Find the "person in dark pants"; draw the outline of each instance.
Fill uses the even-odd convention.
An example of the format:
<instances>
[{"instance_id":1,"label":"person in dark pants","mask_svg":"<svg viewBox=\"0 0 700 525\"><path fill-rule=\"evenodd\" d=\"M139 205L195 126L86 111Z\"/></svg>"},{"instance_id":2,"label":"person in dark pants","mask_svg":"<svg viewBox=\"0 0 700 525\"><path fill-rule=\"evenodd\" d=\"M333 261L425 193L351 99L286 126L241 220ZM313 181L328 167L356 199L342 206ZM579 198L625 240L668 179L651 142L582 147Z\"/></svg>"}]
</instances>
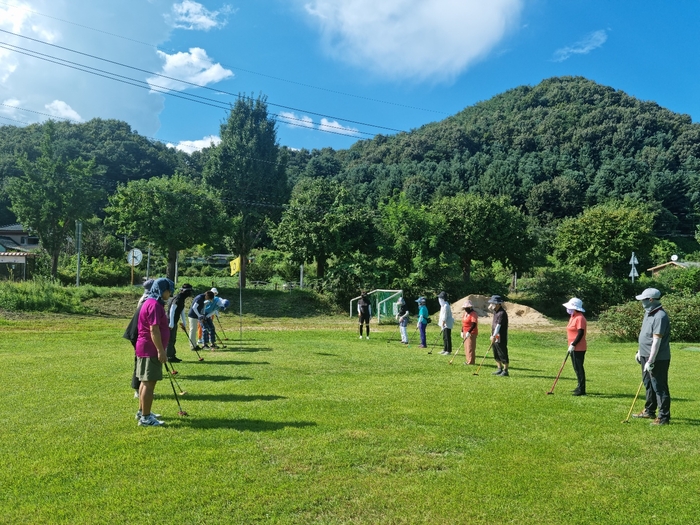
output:
<instances>
[{"instance_id":1,"label":"person in dark pants","mask_svg":"<svg viewBox=\"0 0 700 525\"><path fill-rule=\"evenodd\" d=\"M452 345L451 332L454 325L454 320L447 294L446 292L442 291L438 296L440 306L439 323L443 338L443 348L442 355L452 355Z\"/></svg>"},{"instance_id":2,"label":"person in dark pants","mask_svg":"<svg viewBox=\"0 0 700 525\"><path fill-rule=\"evenodd\" d=\"M369 324L372 316L371 307L371 303L369 298L366 292L362 292L357 306L359 323L359 338L362 339L362 328L364 323L366 330L366 339L370 340L369 339L370 328Z\"/></svg>"},{"instance_id":3,"label":"person in dark pants","mask_svg":"<svg viewBox=\"0 0 700 525\"><path fill-rule=\"evenodd\" d=\"M428 309L426 305L426 301L425 297L420 297L415 301L419 304L417 327L419 331L420 337L420 343L419 348L427 348L427 343L426 330L428 322L429 316ZM432 350L428 352L429 354Z\"/></svg>"},{"instance_id":4,"label":"person in dark pants","mask_svg":"<svg viewBox=\"0 0 700 525\"><path fill-rule=\"evenodd\" d=\"M175 345L177 337L178 325L178 321L185 327L185 318L184 314L185 300L190 297L194 292L190 284L184 284L178 292L171 300L169 311L169 317L170 339L166 350L168 361L177 363L182 361L176 355L176 350Z\"/></svg>"},{"instance_id":5,"label":"person in dark pants","mask_svg":"<svg viewBox=\"0 0 700 525\"><path fill-rule=\"evenodd\" d=\"M195 297L188 312L189 324L189 338L194 350L199 350L200 348L197 344L198 338L197 334L200 323L204 321L205 317L205 300L211 300L215 297L213 292L207 290L204 294L200 294Z\"/></svg>"},{"instance_id":6,"label":"person in dark pants","mask_svg":"<svg viewBox=\"0 0 700 525\"><path fill-rule=\"evenodd\" d=\"M670 322L667 314L663 309L660 302L661 293L658 289L648 288L635 298L642 303L645 313L638 341L639 348L635 358L642 368L642 377L646 391L646 401L644 410L633 417L653 419L652 425L667 425L670 421L670 411L671 399L668 384L668 372L671 358L670 349ZM658 408L658 417L654 417Z\"/></svg>"},{"instance_id":7,"label":"person in dark pants","mask_svg":"<svg viewBox=\"0 0 700 525\"><path fill-rule=\"evenodd\" d=\"M509 364L508 349L507 345L508 341L508 317L507 313L503 308L504 299L499 295L492 295L488 302L490 308L494 313L492 323L492 334L490 339L492 343L493 354L497 364L497 370L492 374L505 377L509 376L508 368Z\"/></svg>"},{"instance_id":8,"label":"person in dark pants","mask_svg":"<svg viewBox=\"0 0 700 525\"><path fill-rule=\"evenodd\" d=\"M563 305L570 317L567 327L567 339L569 343L568 350L577 379L577 387L571 393L576 396L586 396L586 382L584 366L585 355L587 348L586 338L587 322L584 314L583 304L581 300L577 298L573 298Z\"/></svg>"}]
</instances>

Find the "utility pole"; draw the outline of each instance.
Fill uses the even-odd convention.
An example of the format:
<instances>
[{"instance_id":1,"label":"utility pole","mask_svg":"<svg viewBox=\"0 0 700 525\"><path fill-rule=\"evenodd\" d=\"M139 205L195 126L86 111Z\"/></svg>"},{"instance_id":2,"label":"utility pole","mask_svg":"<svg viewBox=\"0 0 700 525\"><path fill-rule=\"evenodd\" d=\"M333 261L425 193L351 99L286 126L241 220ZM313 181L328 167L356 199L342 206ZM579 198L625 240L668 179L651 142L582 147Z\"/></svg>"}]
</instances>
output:
<instances>
[{"instance_id":1,"label":"utility pole","mask_svg":"<svg viewBox=\"0 0 700 525\"><path fill-rule=\"evenodd\" d=\"M82 225L82 221L76 221L76 244L77 260L76 283L76 287L80 286L81 257L81 247Z\"/></svg>"}]
</instances>

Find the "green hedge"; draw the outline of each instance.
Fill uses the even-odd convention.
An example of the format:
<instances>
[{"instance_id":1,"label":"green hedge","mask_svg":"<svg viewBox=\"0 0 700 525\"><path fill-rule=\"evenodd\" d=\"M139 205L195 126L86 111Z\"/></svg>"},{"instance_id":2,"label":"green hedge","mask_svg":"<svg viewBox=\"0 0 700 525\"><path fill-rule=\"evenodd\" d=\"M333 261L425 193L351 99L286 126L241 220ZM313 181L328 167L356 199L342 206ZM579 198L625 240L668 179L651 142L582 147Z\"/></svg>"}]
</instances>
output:
<instances>
[{"instance_id":1,"label":"green hedge","mask_svg":"<svg viewBox=\"0 0 700 525\"><path fill-rule=\"evenodd\" d=\"M700 295L669 295L663 297L661 302L670 319L671 329L671 341L678 342L700 342L700 336ZM614 340L621 341L637 341L644 313L640 303L636 300L624 304L612 307L600 315L599 320L601 331Z\"/></svg>"}]
</instances>

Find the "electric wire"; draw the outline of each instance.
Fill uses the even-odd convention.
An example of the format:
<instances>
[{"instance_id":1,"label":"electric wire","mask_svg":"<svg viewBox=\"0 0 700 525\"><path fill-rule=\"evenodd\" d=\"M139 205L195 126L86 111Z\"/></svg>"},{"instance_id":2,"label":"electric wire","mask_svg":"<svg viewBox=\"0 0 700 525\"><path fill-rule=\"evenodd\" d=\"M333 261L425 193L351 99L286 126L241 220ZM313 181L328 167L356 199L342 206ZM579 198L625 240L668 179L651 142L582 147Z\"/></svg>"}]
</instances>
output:
<instances>
[{"instance_id":1,"label":"electric wire","mask_svg":"<svg viewBox=\"0 0 700 525\"><path fill-rule=\"evenodd\" d=\"M42 60L51 63L136 87L156 92L173 97L224 110L230 110L230 106L215 100L198 95L181 92L168 88L103 70L50 55L38 52L0 41L0 48L10 51ZM316 131L344 136L350 136L358 134L374 137L373 133L353 129L348 131L338 132L331 129L347 130L348 128L332 124L324 124L318 127L307 124L300 124L291 121L304 122L303 119L277 114L270 114L274 120L291 126L300 127Z\"/></svg>"},{"instance_id":2,"label":"electric wire","mask_svg":"<svg viewBox=\"0 0 700 525\"><path fill-rule=\"evenodd\" d=\"M52 47L115 65L184 84L194 87L205 89L220 94L225 94L234 97L252 100L250 97L203 85L158 73L126 64L122 62L115 61L55 44L2 29L0 29L0 32L19 37L37 43ZM328 118L365 126L391 131L400 132L405 131L400 129L357 121L341 117L334 116L270 102L266 103L271 106ZM4 42L7 45L12 45L20 49L40 54L42 53Z\"/></svg>"},{"instance_id":3,"label":"electric wire","mask_svg":"<svg viewBox=\"0 0 700 525\"><path fill-rule=\"evenodd\" d=\"M271 79L322 91L368 101L410 109L444 115L448 113L431 109L424 108L368 97L331 89L291 80L223 63L221 65L228 68ZM24 6L13 4L0 0L0 4L30 12L34 14L99 33L107 35L127 41L145 46L164 52L169 51L152 44L128 37L75 22L45 14Z\"/></svg>"}]
</instances>

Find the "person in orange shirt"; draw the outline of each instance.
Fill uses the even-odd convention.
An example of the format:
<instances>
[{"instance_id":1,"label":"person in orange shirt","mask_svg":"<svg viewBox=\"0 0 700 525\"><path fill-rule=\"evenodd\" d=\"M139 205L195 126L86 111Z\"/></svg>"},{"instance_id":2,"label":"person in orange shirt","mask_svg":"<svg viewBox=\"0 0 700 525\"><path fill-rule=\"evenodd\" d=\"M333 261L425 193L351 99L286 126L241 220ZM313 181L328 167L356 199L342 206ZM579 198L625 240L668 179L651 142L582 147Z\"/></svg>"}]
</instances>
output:
<instances>
[{"instance_id":1,"label":"person in orange shirt","mask_svg":"<svg viewBox=\"0 0 700 525\"><path fill-rule=\"evenodd\" d=\"M567 337L569 344L568 350L574 370L576 374L578 385L571 393L575 396L582 396L586 395L586 382L584 366L585 355L587 348L586 338L587 322L583 313L585 312L581 299L573 298L563 305L570 317L567 327Z\"/></svg>"},{"instance_id":2,"label":"person in orange shirt","mask_svg":"<svg viewBox=\"0 0 700 525\"><path fill-rule=\"evenodd\" d=\"M475 356L476 340L478 333L478 316L471 301L469 300L464 302L462 307L465 312L462 321L462 331L461 335L464 343L465 357L465 365L471 365L475 364Z\"/></svg>"}]
</instances>

